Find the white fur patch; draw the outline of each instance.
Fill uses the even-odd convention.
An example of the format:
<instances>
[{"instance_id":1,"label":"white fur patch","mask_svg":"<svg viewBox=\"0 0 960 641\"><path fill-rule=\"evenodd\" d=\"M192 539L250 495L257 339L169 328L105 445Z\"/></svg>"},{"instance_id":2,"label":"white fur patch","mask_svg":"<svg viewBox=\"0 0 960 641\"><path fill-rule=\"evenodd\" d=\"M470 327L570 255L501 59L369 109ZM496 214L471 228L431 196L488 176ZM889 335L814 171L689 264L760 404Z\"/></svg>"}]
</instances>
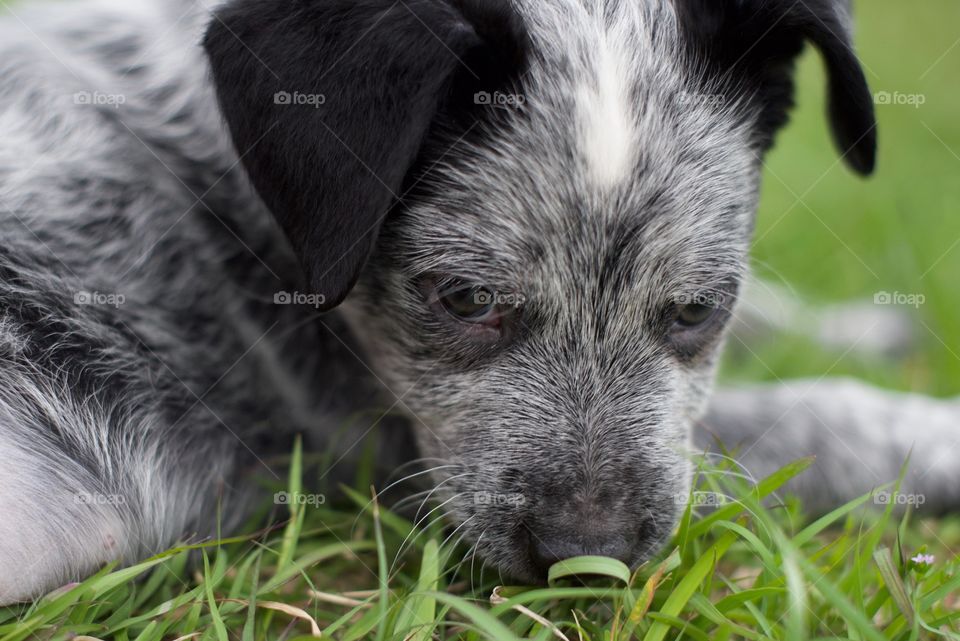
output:
<instances>
[{"instance_id":1,"label":"white fur patch","mask_svg":"<svg viewBox=\"0 0 960 641\"><path fill-rule=\"evenodd\" d=\"M6 437L15 433L7 418L0 416L0 460L5 461L0 473L0 605L30 600L59 585L82 579L105 563L122 558L129 549L125 528L116 510L104 496L85 491L87 479L70 479L71 465L63 465L62 469L50 470L50 462L29 451L30 446Z\"/></svg>"},{"instance_id":2,"label":"white fur patch","mask_svg":"<svg viewBox=\"0 0 960 641\"><path fill-rule=\"evenodd\" d=\"M594 81L580 86L577 98L580 121L581 148L587 164L588 176L597 185L605 188L619 184L628 178L635 159L635 133L634 118L629 100L629 67L619 44L604 36L600 41L593 58L595 73Z\"/></svg>"}]
</instances>

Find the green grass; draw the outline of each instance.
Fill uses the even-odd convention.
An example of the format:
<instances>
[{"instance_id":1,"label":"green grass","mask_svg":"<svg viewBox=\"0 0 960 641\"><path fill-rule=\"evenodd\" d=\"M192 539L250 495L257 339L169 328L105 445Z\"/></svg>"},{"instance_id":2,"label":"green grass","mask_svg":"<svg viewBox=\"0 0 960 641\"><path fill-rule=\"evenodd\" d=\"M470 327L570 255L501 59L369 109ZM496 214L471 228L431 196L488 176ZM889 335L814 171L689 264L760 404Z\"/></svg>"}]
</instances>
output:
<instances>
[{"instance_id":1,"label":"green grass","mask_svg":"<svg viewBox=\"0 0 960 641\"><path fill-rule=\"evenodd\" d=\"M512 639L517 638L610 641L617 639L875 639L960 638L960 564L947 550L960 542L959 524L913 523L908 515L898 520L889 512L864 511L867 496L809 524L796 502L777 496L777 488L811 464L807 458L754 485L717 467L701 464L697 475L697 495L713 497L716 510L698 517L688 510L670 546L634 573L609 559L583 558L555 566L549 587L507 586L489 570L482 569L435 521L420 529L357 490L347 490L354 507L291 507L284 527L257 535L173 550L128 570L102 572L81 584L67 587L30 606L0 610L0 639L211 639L303 639L316 635L344 640ZM299 493L300 452L294 454L289 493ZM908 560L919 552L932 553L937 560L928 567Z\"/></svg>"},{"instance_id":2,"label":"green grass","mask_svg":"<svg viewBox=\"0 0 960 641\"><path fill-rule=\"evenodd\" d=\"M838 354L823 351L801 339L784 337L755 348L748 359L733 349L724 377L749 380L831 375L853 375L884 386L944 395L960 395L960 305L956 304L960 271L960 130L956 117L960 101L956 79L960 77L960 4L949 0L925 1L922 11L913 11L897 0L862 0L858 4L858 48L873 90L923 95L927 101L922 107L878 106L880 149L878 173L866 182L855 177L839 163L824 122L824 79L817 56L807 55L800 69L799 109L768 160L754 256L757 273L784 283L813 301L825 303L858 299L871 300L878 290L921 294L927 298L919 313L918 350L898 364L850 358L837 361Z\"/></svg>"},{"instance_id":3,"label":"green grass","mask_svg":"<svg viewBox=\"0 0 960 641\"><path fill-rule=\"evenodd\" d=\"M621 567L590 559L577 561L597 576L579 585L561 577L548 589L505 585L493 571L481 567L438 522L419 527L371 501L370 488L361 480L350 492L352 504L294 507L275 530L261 531L263 519L250 524L248 536L173 550L132 569L104 572L31 605L0 610L0 641L38 638L269 640L306 638L313 630L341 641L512 638L612 641L619 639L877 639L960 638L960 522L921 520L879 512L864 498L812 523L789 496L759 502L805 465L803 461L754 487L717 468L702 466L697 490L727 498L713 514L688 514L664 552L624 581ZM895 0L860 1L858 42L874 90L925 95L922 108L879 106L881 149L879 170L873 181L859 181L838 164L823 119L823 76L816 55L807 55L800 69L799 110L769 159L755 254L757 271L821 303L871 297L880 290L923 294L928 302L918 311L919 347L901 361L881 361L826 352L801 338L782 336L744 352L731 349L722 375L725 380L785 379L799 376L854 375L884 386L942 395L957 395L960 378L960 314L956 280L960 270L960 127L956 119L960 72L960 5L954 0L926 0L920 8ZM312 491L310 475L302 485L300 454L294 455L289 492ZM935 555L933 567L919 567L908 559L923 550Z\"/></svg>"}]
</instances>

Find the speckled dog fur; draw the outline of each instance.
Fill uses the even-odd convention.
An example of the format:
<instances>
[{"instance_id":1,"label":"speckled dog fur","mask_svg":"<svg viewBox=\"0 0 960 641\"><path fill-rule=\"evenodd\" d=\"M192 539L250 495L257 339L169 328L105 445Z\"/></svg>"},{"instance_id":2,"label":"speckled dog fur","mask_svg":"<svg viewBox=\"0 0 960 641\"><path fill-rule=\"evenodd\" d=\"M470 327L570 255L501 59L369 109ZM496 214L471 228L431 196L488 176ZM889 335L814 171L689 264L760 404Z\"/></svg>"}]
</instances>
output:
<instances>
[{"instance_id":1,"label":"speckled dog fur","mask_svg":"<svg viewBox=\"0 0 960 641\"><path fill-rule=\"evenodd\" d=\"M936 492L941 510L957 504L955 457L935 466L936 441L950 438L960 411L955 404L914 397L912 414L861 412L896 399L852 384L721 393L707 415L715 363L746 267L763 157L790 106L792 61L806 40L822 50L832 79L831 119L842 154L861 173L872 169L875 140L871 101L850 46L848 8L841 2L704 3L699 0L527 0L478 2L470 0L234 0L217 9L182 2L103 1L15 8L0 20L0 528L0 603L29 599L116 560L134 562L182 539L236 526L253 473L277 474L264 460L289 450L293 434L306 432L313 448L325 448L339 425L362 410L394 408L406 416L390 433L411 430L421 455L445 462L433 474L451 520L489 563L520 579L537 580L551 559L590 551L640 563L669 537L687 490L694 431L745 446L744 464L760 470L817 452L836 501L891 479L912 444L935 472L914 480L914 490ZM493 341L441 312L429 293L438 280L455 278L522 299ZM721 308L707 327L680 331L673 325L678 304L707 295ZM313 306L275 304L281 291L310 293ZM832 438L856 437L858 466ZM279 94L316 97L308 104L277 101ZM821 497L819 486L799 485L806 497ZM416 454L392 448L397 462Z\"/></svg>"}]
</instances>

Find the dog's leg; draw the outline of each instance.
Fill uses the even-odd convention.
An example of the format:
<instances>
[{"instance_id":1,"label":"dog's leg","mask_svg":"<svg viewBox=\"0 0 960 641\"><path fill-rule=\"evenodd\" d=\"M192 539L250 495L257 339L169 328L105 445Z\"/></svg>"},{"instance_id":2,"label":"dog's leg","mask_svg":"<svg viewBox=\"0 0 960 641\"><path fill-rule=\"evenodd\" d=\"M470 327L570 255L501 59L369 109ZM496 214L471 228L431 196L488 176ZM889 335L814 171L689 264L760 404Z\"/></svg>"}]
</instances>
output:
<instances>
[{"instance_id":1,"label":"dog's leg","mask_svg":"<svg viewBox=\"0 0 960 641\"><path fill-rule=\"evenodd\" d=\"M254 471L280 478L262 459L289 451L295 426L283 410L290 397L326 396L324 386L280 396L274 388L305 379L289 356L270 356L281 336L298 356L315 352L309 336L290 329L309 325L309 310L275 304L275 293L298 286L299 266L248 187L234 151L222 129L198 43L204 12L184 16L189 0L174 4L129 2L71 3L26 8L9 18L0 16L0 119L6 124L0 143L0 603L31 597L87 576L108 561L138 562L180 541L229 531L245 514L237 495ZM91 99L96 95L112 102L109 109ZM290 371L283 380L275 373L286 366Z\"/></svg>"},{"instance_id":2,"label":"dog's leg","mask_svg":"<svg viewBox=\"0 0 960 641\"><path fill-rule=\"evenodd\" d=\"M875 300L861 300L823 306L815 305L783 286L753 277L745 284L740 303L737 307L731 330L733 338L728 347L735 349L777 334L789 334L805 337L825 349L847 354L863 354L868 356L895 357L908 353L914 348L916 323L908 308L883 304L889 294L879 293Z\"/></svg>"},{"instance_id":3,"label":"dog's leg","mask_svg":"<svg viewBox=\"0 0 960 641\"><path fill-rule=\"evenodd\" d=\"M896 500L903 505L912 504L930 514L960 507L960 400L939 400L919 395L884 391L856 381L842 380L802 381L717 392L706 418L701 423L694 439L699 447L713 449L721 442L751 474L759 479L793 460L810 455L818 457L811 470L796 479L788 489L798 494L811 512L823 512L897 479L901 466L910 457L909 470ZM876 502L882 504L890 495L877 493Z\"/></svg>"},{"instance_id":4,"label":"dog's leg","mask_svg":"<svg viewBox=\"0 0 960 641\"><path fill-rule=\"evenodd\" d=\"M35 441L15 440L12 436L14 429L8 416L0 419L0 457L3 461L0 473L0 604L28 600L54 587L85 576L107 562L124 558L131 547L130 532L117 508L125 495L105 495L100 482L81 466L66 459L61 452L47 450Z\"/></svg>"},{"instance_id":5,"label":"dog's leg","mask_svg":"<svg viewBox=\"0 0 960 641\"><path fill-rule=\"evenodd\" d=\"M234 495L248 460L237 434L254 441L253 429L243 419L243 403L231 414L227 401L234 382L223 381L225 397L190 374L205 372L170 352L164 360L144 344L118 310L73 304L67 280L45 279L43 290L29 289L25 271L0 283L0 475L0 605L37 597L66 583L82 580L108 562L133 563L149 557L179 541L216 534L218 522L229 529L242 514ZM200 343L182 347L200 362L217 362L218 349ZM170 329L153 323L155 333Z\"/></svg>"},{"instance_id":6,"label":"dog's leg","mask_svg":"<svg viewBox=\"0 0 960 641\"><path fill-rule=\"evenodd\" d=\"M232 459L223 452L231 443L193 434L213 428L198 411L186 412L180 429L145 395L116 400L99 388L89 398L60 384L64 382L10 360L0 374L0 605L30 599L68 582L81 580L108 562L132 563L161 551L181 537L214 532L223 485L231 482Z\"/></svg>"}]
</instances>

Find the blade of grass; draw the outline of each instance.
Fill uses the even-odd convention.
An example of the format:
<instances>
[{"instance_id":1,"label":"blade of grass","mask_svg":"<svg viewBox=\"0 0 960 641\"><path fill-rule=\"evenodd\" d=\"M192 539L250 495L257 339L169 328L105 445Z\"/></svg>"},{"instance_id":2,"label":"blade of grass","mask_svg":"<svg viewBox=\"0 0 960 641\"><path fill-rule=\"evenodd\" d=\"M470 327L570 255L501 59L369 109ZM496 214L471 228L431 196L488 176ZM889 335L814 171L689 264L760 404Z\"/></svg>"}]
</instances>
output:
<instances>
[{"instance_id":1,"label":"blade of grass","mask_svg":"<svg viewBox=\"0 0 960 641\"><path fill-rule=\"evenodd\" d=\"M806 544L828 527L832 525L852 512L863 505L873 497L872 491L836 509L821 517L806 527L793 538L793 543L798 547Z\"/></svg>"},{"instance_id":2,"label":"blade of grass","mask_svg":"<svg viewBox=\"0 0 960 641\"><path fill-rule=\"evenodd\" d=\"M585 575L605 576L618 580L629 586L631 576L629 568L622 562L611 558L595 556L583 556L563 560L551 566L548 572L548 584L552 586L560 579L572 577L581 577Z\"/></svg>"},{"instance_id":3,"label":"blade of grass","mask_svg":"<svg viewBox=\"0 0 960 641\"><path fill-rule=\"evenodd\" d=\"M379 570L379 588L380 592L379 607L380 617L377 628L377 641L384 641L386 635L387 617L389 606L389 569L380 518L379 503L375 489L371 486L371 492L373 503L373 518Z\"/></svg>"},{"instance_id":4,"label":"blade of grass","mask_svg":"<svg viewBox=\"0 0 960 641\"><path fill-rule=\"evenodd\" d=\"M874 551L873 558L888 589L891 597L910 627L914 625L916 614L902 579L898 573L891 556L889 548L883 547Z\"/></svg>"},{"instance_id":5,"label":"blade of grass","mask_svg":"<svg viewBox=\"0 0 960 641\"><path fill-rule=\"evenodd\" d=\"M755 499L762 499L776 491L793 478L802 473L814 462L815 457L806 457L793 462L762 480L750 492ZM690 536L695 537L700 537L707 533L718 520L730 521L745 509L742 504L732 503L719 508L690 527Z\"/></svg>"},{"instance_id":6,"label":"blade of grass","mask_svg":"<svg viewBox=\"0 0 960 641\"><path fill-rule=\"evenodd\" d=\"M487 611L461 598L445 593L439 592L431 594L437 601L446 605L468 619L482 631L487 638L499 641L519 641L515 635L497 618Z\"/></svg>"},{"instance_id":7,"label":"blade of grass","mask_svg":"<svg viewBox=\"0 0 960 641\"><path fill-rule=\"evenodd\" d=\"M436 539L432 539L425 544L416 591L423 594L414 594L403 606L395 628L399 631L407 631L408 639L415 641L428 641L432 635L429 626L435 622L436 614L436 600L426 594L434 592L438 589L440 574L439 546Z\"/></svg>"},{"instance_id":8,"label":"blade of grass","mask_svg":"<svg viewBox=\"0 0 960 641\"><path fill-rule=\"evenodd\" d=\"M666 560L646 582L643 587L640 594L634 603L622 630L621 638L626 639L632 639L635 631L651 607L656 590L662 580L666 570L667 564Z\"/></svg>"},{"instance_id":9,"label":"blade of grass","mask_svg":"<svg viewBox=\"0 0 960 641\"><path fill-rule=\"evenodd\" d=\"M305 514L305 504L299 500L302 495L302 437L297 436L294 447L289 474L289 484L288 497L290 520L284 531L277 567L278 571L284 570L292 562L303 525Z\"/></svg>"},{"instance_id":10,"label":"blade of grass","mask_svg":"<svg viewBox=\"0 0 960 641\"><path fill-rule=\"evenodd\" d=\"M862 638L872 641L886 641L884 637L866 617L861 609L852 604L843 591L831 582L828 578L824 576L821 570L804 559L801 555L797 555L796 559L799 566L804 575L832 606L837 609L851 628L855 628Z\"/></svg>"},{"instance_id":11,"label":"blade of grass","mask_svg":"<svg viewBox=\"0 0 960 641\"><path fill-rule=\"evenodd\" d=\"M689 622L677 616L671 616L656 612L649 615L655 622L651 629L663 627L665 635L671 628L675 628L678 632L676 639L683 639L685 635L690 637L697 641L713 641L709 635L698 629L691 626Z\"/></svg>"},{"instance_id":12,"label":"blade of grass","mask_svg":"<svg viewBox=\"0 0 960 641\"><path fill-rule=\"evenodd\" d=\"M255 637L256 613L256 608L258 592L258 585L262 555L256 552L255 559L255 563L251 577L251 588L249 592L249 605L246 620L242 632L241 641L254 641Z\"/></svg>"},{"instance_id":13,"label":"blade of grass","mask_svg":"<svg viewBox=\"0 0 960 641\"><path fill-rule=\"evenodd\" d=\"M217 603L214 594L214 583L211 577L209 559L205 551L203 552L204 572L204 584L206 592L207 602L212 619L213 627L219 641L229 641L229 637L223 620L220 615Z\"/></svg>"},{"instance_id":14,"label":"blade of grass","mask_svg":"<svg viewBox=\"0 0 960 641\"><path fill-rule=\"evenodd\" d=\"M667 599L659 613L669 619L679 615L717 562L726 552L736 539L736 533L729 532L723 536L703 555L696 562L687 572ZM663 641L667 634L670 626L663 621L657 620L644 637L644 641Z\"/></svg>"},{"instance_id":15,"label":"blade of grass","mask_svg":"<svg viewBox=\"0 0 960 641\"><path fill-rule=\"evenodd\" d=\"M717 625L718 630L722 628L734 631L740 636L751 641L762 641L766 639L764 635L744 627L736 623L728 618L714 606L707 597L699 593L695 593L691 599L690 604L694 610L701 614L704 618ZM712 631L710 636L714 636L717 633Z\"/></svg>"},{"instance_id":16,"label":"blade of grass","mask_svg":"<svg viewBox=\"0 0 960 641\"><path fill-rule=\"evenodd\" d=\"M384 525L404 539L412 537L415 527L413 523L395 514L391 511L380 506L380 516L382 524ZM372 503L361 493L352 488L345 486L341 486L342 491L355 503L365 512L372 508ZM422 545L416 541L415 544Z\"/></svg>"}]
</instances>

